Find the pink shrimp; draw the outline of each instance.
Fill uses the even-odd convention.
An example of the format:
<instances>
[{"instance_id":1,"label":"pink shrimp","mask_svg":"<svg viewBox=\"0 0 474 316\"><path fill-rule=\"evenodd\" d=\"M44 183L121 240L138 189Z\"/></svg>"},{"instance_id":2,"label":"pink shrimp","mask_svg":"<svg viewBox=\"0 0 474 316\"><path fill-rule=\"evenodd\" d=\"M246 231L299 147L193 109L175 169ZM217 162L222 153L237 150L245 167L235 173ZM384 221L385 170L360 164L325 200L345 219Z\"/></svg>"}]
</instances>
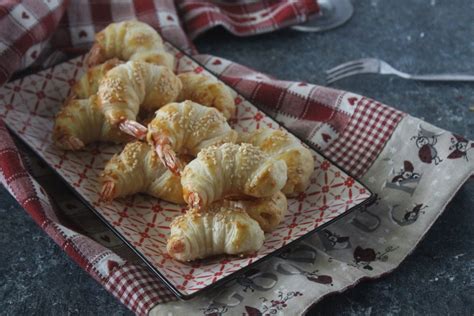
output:
<instances>
[{"instance_id":1,"label":"pink shrimp","mask_svg":"<svg viewBox=\"0 0 474 316\"><path fill-rule=\"evenodd\" d=\"M97 44L94 44L91 49L86 59L86 64L87 62L88 67L91 67L99 64L103 62L104 60L102 52L101 46Z\"/></svg>"},{"instance_id":2,"label":"pink shrimp","mask_svg":"<svg viewBox=\"0 0 474 316\"><path fill-rule=\"evenodd\" d=\"M109 201L113 199L114 198L116 189L114 181L108 180L102 184L102 188L101 193L100 195L102 200L107 201Z\"/></svg>"},{"instance_id":3,"label":"pink shrimp","mask_svg":"<svg viewBox=\"0 0 474 316\"><path fill-rule=\"evenodd\" d=\"M135 121L129 120L122 120L124 121L120 122L118 126L121 131L134 137L138 139L143 140L145 137L147 133L147 128L141 124Z\"/></svg>"},{"instance_id":4,"label":"pink shrimp","mask_svg":"<svg viewBox=\"0 0 474 316\"><path fill-rule=\"evenodd\" d=\"M153 134L153 144L156 152L158 156L164 165L172 172L179 176L182 169L182 164L181 162L172 148L168 138L164 136Z\"/></svg>"}]
</instances>

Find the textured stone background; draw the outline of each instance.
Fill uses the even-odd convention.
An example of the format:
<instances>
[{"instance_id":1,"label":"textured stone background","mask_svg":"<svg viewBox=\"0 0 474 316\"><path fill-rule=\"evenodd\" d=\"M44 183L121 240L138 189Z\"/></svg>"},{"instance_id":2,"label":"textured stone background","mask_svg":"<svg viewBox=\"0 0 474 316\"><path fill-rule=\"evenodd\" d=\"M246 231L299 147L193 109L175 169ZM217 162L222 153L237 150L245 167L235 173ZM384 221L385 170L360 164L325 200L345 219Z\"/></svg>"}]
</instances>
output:
<instances>
[{"instance_id":1,"label":"textured stone background","mask_svg":"<svg viewBox=\"0 0 474 316\"><path fill-rule=\"evenodd\" d=\"M365 57L378 57L407 72L421 73L451 71L474 73L474 2L470 0L443 0L395 1L357 0L355 16L344 27L321 34L298 33L289 30L248 38L237 38L221 30L212 31L199 38L196 43L200 51L231 59L280 78L324 84L324 71L345 61ZM445 315L474 315L474 183L470 182L462 188L413 254L393 273L379 280L363 283L344 293L328 297L311 309L310 315L341 314L346 315L394 314ZM33 222L4 189L0 188L0 293L0 314L13 315L39 314L58 315L124 315L130 313L63 253ZM441 127L474 139L474 113L467 109L474 104L474 83L431 84L406 81L391 77L365 75L346 79L336 83L334 87L369 96Z\"/></svg>"}]
</instances>

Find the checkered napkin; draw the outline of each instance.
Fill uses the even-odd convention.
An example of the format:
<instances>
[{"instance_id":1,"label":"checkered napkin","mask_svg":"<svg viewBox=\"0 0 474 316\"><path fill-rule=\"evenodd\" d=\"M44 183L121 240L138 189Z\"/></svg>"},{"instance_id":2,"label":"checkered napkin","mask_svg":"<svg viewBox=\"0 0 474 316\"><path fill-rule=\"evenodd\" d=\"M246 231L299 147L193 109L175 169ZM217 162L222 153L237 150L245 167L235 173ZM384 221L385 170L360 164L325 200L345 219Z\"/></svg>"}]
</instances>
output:
<instances>
[{"instance_id":1,"label":"checkered napkin","mask_svg":"<svg viewBox=\"0 0 474 316\"><path fill-rule=\"evenodd\" d=\"M171 0L154 0L118 1L100 0L96 1L80 0L71 1L61 0L48 0L44 1L31 1L9 2L0 4L0 84L5 83L13 73L28 67L44 68L65 59L69 54L85 53L93 42L94 34L112 22L135 18L145 22L158 29L163 36L176 46L190 53L195 51L188 37L192 39L210 28L220 25L236 35L242 36L268 32L306 21L308 17L318 12L319 8L315 0L272 0L251 2L245 1L227 1L180 0L175 3ZM183 25L188 35L181 29Z\"/></svg>"},{"instance_id":2,"label":"checkered napkin","mask_svg":"<svg viewBox=\"0 0 474 316\"><path fill-rule=\"evenodd\" d=\"M474 143L459 135L455 135L375 101L359 95L301 82L280 81L222 58L196 54L195 58L250 100L263 107L289 129L317 147L327 156L370 187L378 197L373 203L327 228L277 257L265 261L247 275L226 286L187 302L178 301L93 214L66 189L54 185L59 180L29 152L22 153L9 134L4 123L0 120L0 181L39 225L73 259L112 294L133 311L140 315L173 314L239 315L300 314L327 294L342 291L363 279L376 278L395 269L416 246L460 187L474 172ZM302 21L319 8L311 1L265 1L261 3L244 5L202 1L179 1L176 8L172 1L137 1L133 3L98 1L50 1L0 5L1 75L3 83L13 72L29 66L48 66L90 46L94 33L111 22L136 17L156 27L167 40L189 52L195 52L180 24L181 20L191 37L215 25L221 25L237 35L247 35L270 30ZM10 105L0 93L1 104L6 112ZM443 189L439 191L439 181L443 181Z\"/></svg>"}]
</instances>

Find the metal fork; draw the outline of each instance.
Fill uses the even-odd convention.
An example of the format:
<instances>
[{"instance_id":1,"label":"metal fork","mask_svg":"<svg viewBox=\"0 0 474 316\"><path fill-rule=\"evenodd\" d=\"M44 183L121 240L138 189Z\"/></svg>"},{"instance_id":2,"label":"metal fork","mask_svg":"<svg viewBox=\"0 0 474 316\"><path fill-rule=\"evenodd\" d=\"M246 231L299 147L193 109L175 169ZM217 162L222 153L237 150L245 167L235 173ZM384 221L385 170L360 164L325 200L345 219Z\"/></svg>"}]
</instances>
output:
<instances>
[{"instance_id":1,"label":"metal fork","mask_svg":"<svg viewBox=\"0 0 474 316\"><path fill-rule=\"evenodd\" d=\"M328 84L350 76L366 73L376 73L386 75L395 75L405 79L425 81L474 81L474 75L455 73L432 74L418 75L413 75L397 70L384 61L373 58L366 58L352 61L344 63L326 71L326 80Z\"/></svg>"}]
</instances>

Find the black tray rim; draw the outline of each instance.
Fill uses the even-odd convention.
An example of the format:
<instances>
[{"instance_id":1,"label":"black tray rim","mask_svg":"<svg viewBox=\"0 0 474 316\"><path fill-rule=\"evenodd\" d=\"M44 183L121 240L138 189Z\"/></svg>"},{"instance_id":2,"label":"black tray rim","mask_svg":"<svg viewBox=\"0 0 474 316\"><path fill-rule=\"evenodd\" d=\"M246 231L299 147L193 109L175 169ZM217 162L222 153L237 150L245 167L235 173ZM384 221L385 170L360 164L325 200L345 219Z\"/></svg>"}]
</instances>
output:
<instances>
[{"instance_id":1,"label":"black tray rim","mask_svg":"<svg viewBox=\"0 0 474 316\"><path fill-rule=\"evenodd\" d=\"M51 169L58 178L60 178L79 200L87 206L115 235L127 245L164 284L175 296L181 300L186 301L211 290L240 277L260 263L272 257L277 256L298 242L300 242L350 214L355 211L361 209L375 199L375 195L364 183L353 177L343 168L334 162L321 152L313 145L293 133L287 129L283 122L279 121L267 112L261 106L250 101L236 90L224 82L215 74L210 70L181 49L175 46L166 40L165 43L178 51L185 56L210 73L227 87L233 91L241 98L263 113L281 126L284 130L298 139L325 159L338 168L364 188L370 194L367 198L338 216L308 232L283 246L242 268L190 294L186 294L182 292L165 276L136 248L110 223L97 211L93 205L89 202L64 178L60 175L58 171L49 164L40 154L37 150L23 139L21 135L14 130L5 122L8 129L27 147L35 153L37 157ZM40 70L40 72L46 71L55 66ZM17 79L11 82L21 81L24 77ZM38 74L33 73L26 76ZM81 57L77 56L70 59Z\"/></svg>"}]
</instances>

